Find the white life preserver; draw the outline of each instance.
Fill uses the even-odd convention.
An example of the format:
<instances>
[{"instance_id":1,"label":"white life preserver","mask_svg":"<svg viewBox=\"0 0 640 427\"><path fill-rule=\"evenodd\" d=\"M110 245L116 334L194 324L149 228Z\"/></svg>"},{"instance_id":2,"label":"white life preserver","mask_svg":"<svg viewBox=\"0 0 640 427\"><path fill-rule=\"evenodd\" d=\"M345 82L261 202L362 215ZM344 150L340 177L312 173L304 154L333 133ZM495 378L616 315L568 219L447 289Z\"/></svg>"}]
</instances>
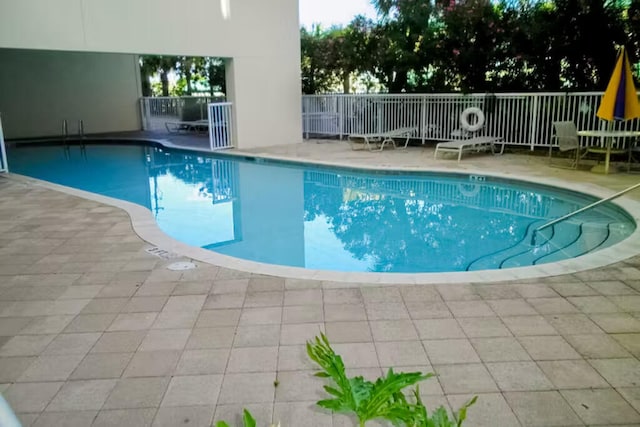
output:
<instances>
[{"instance_id":1,"label":"white life preserver","mask_svg":"<svg viewBox=\"0 0 640 427\"><path fill-rule=\"evenodd\" d=\"M474 132L480 129L484 126L485 121L485 117L483 112L480 108L476 107L469 107L462 112L460 117L460 121L462 128L470 132ZM476 115L476 121L472 126L469 122L469 115Z\"/></svg>"}]
</instances>

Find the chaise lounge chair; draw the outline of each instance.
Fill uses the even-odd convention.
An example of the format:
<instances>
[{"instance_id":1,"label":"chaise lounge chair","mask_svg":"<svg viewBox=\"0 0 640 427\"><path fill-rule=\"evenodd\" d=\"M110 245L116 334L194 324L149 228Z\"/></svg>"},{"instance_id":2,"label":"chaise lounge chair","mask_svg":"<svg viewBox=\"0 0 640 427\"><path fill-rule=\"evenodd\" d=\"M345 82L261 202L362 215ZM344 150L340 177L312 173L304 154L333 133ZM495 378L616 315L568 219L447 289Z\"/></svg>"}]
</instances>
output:
<instances>
[{"instance_id":1,"label":"chaise lounge chair","mask_svg":"<svg viewBox=\"0 0 640 427\"><path fill-rule=\"evenodd\" d=\"M206 120L186 121L179 121L165 122L165 127L169 133L183 133L181 132L190 133L190 132L197 133L204 133L208 132L209 128L209 122L205 119Z\"/></svg>"},{"instance_id":2,"label":"chaise lounge chair","mask_svg":"<svg viewBox=\"0 0 640 427\"><path fill-rule=\"evenodd\" d=\"M367 149L370 151L382 151L387 143L394 147L392 148L397 148L395 138L406 138L403 149L407 147L410 139L416 133L417 127L404 127L378 133L357 134L359 133L350 134L348 137L352 150Z\"/></svg>"},{"instance_id":3,"label":"chaise lounge chair","mask_svg":"<svg viewBox=\"0 0 640 427\"><path fill-rule=\"evenodd\" d=\"M501 141L502 137L484 136L479 136L468 139L443 142L437 144L434 155L434 159L437 159L438 152L458 152L458 162L460 162L463 152L481 152L489 150L495 155L498 154L503 154L505 144L501 143L501 150L497 153L495 145Z\"/></svg>"}]
</instances>

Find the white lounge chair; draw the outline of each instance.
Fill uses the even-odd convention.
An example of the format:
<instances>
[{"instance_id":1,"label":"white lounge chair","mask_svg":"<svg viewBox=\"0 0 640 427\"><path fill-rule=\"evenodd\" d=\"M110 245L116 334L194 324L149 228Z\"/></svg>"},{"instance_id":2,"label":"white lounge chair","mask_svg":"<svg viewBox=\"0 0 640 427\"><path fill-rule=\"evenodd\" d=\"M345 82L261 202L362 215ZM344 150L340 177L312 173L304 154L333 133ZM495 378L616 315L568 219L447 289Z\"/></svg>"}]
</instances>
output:
<instances>
[{"instance_id":1,"label":"white lounge chair","mask_svg":"<svg viewBox=\"0 0 640 427\"><path fill-rule=\"evenodd\" d=\"M204 133L208 132L209 125L209 121L205 119L206 120L188 121L175 121L165 122L165 127L169 133L181 133L183 132L188 133L192 132L197 133Z\"/></svg>"},{"instance_id":2,"label":"white lounge chair","mask_svg":"<svg viewBox=\"0 0 640 427\"><path fill-rule=\"evenodd\" d=\"M500 152L498 153L496 151L495 145L501 141L502 137L484 136L479 136L468 139L443 142L437 144L434 155L434 159L436 159L439 152L451 152L458 153L458 162L460 162L463 152L481 152L489 150L495 155L496 154L503 154L505 144L503 142Z\"/></svg>"},{"instance_id":3,"label":"white lounge chair","mask_svg":"<svg viewBox=\"0 0 640 427\"><path fill-rule=\"evenodd\" d=\"M395 141L395 138L406 138L403 149L407 147L410 139L416 133L417 127L404 127L378 133L357 134L359 133L350 134L348 137L352 150L367 149L370 151L382 151L387 143L395 148L397 148Z\"/></svg>"}]
</instances>

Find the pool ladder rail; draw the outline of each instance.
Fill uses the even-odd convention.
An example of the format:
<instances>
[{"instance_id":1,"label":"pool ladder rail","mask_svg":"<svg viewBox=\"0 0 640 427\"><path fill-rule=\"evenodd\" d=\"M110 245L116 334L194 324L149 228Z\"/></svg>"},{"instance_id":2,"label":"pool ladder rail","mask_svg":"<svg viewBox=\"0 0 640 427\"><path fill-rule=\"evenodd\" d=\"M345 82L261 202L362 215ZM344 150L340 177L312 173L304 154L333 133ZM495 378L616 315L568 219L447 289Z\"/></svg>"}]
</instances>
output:
<instances>
[{"instance_id":1,"label":"pool ladder rail","mask_svg":"<svg viewBox=\"0 0 640 427\"><path fill-rule=\"evenodd\" d=\"M78 137L80 140L81 149L85 149L84 138L85 140L84 129L84 123L81 118L78 122ZM68 146L68 122L65 118L62 122L62 131L63 143L66 149Z\"/></svg>"}]
</instances>

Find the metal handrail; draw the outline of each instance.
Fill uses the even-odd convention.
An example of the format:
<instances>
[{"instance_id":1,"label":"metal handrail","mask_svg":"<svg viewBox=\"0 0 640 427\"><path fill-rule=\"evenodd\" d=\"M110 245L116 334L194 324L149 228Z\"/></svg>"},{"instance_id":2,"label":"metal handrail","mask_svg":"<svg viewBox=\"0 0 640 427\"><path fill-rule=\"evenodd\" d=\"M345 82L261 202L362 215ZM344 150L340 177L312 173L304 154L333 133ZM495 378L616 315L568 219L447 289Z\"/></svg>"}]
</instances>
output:
<instances>
[{"instance_id":1,"label":"metal handrail","mask_svg":"<svg viewBox=\"0 0 640 427\"><path fill-rule=\"evenodd\" d=\"M610 201L637 188L640 188L640 183L638 183L621 191L609 197L605 198L572 212L554 220L550 221L535 229L532 231L531 245L534 246L536 237L538 232L548 227L563 221L572 217L580 213L590 209L603 203Z\"/></svg>"},{"instance_id":2,"label":"metal handrail","mask_svg":"<svg viewBox=\"0 0 640 427\"><path fill-rule=\"evenodd\" d=\"M0 172L8 172L8 163L6 153L4 136L2 124L1 113L0 115Z\"/></svg>"}]
</instances>

